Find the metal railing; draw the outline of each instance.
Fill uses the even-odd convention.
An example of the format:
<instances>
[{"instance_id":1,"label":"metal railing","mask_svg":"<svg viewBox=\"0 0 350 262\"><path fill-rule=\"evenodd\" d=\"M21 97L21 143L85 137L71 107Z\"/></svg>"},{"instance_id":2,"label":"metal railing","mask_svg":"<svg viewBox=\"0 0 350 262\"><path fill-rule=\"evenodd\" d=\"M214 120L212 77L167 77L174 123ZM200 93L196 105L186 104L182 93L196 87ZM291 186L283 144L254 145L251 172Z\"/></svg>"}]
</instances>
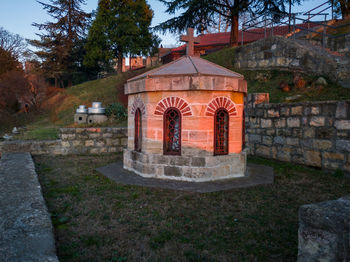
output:
<instances>
[{"instance_id":1,"label":"metal railing","mask_svg":"<svg viewBox=\"0 0 350 262\"><path fill-rule=\"evenodd\" d=\"M260 38L265 38L269 36L280 35L295 39L298 33L300 32L306 35L311 33L320 35L322 40L322 47L326 48L327 39L341 37L350 33L346 33L337 35L328 34L326 29L333 29L335 30L342 27L350 26L350 23L337 26L333 26L328 23L334 19L334 8L333 1L328 1L304 13L271 13L270 16L261 15L250 20L242 24L241 31L241 45L243 45L245 41L244 36L250 34L259 34L264 36ZM327 16L330 14L324 12L331 9L331 14L332 20L327 21ZM323 21L316 21L310 20L316 18L321 16ZM303 16L307 16L307 18L302 18ZM288 27L288 31L286 31L286 27ZM278 30L282 30L282 32L278 32Z\"/></svg>"}]
</instances>

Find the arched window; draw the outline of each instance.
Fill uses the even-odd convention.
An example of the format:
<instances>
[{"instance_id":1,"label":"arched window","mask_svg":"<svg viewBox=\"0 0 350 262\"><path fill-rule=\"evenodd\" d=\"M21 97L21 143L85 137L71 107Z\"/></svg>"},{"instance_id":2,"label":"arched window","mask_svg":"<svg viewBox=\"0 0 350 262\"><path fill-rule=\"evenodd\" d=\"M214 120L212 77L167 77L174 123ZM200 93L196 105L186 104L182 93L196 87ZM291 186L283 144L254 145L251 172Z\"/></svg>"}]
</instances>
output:
<instances>
[{"instance_id":1,"label":"arched window","mask_svg":"<svg viewBox=\"0 0 350 262\"><path fill-rule=\"evenodd\" d=\"M164 125L163 134L164 132L163 141L163 151L165 155L181 155L181 114L179 110L171 107L164 112L164 120L163 118Z\"/></svg>"},{"instance_id":2,"label":"arched window","mask_svg":"<svg viewBox=\"0 0 350 262\"><path fill-rule=\"evenodd\" d=\"M138 108L135 112L135 116L134 121L135 119L134 128L135 132L134 137L134 150L140 152L141 152L142 146L141 148L142 142L142 119L141 110Z\"/></svg>"},{"instance_id":3,"label":"arched window","mask_svg":"<svg viewBox=\"0 0 350 262\"><path fill-rule=\"evenodd\" d=\"M229 115L226 109L222 108L220 108L216 111L215 115L214 130L214 155L224 155L228 154L229 128Z\"/></svg>"}]
</instances>

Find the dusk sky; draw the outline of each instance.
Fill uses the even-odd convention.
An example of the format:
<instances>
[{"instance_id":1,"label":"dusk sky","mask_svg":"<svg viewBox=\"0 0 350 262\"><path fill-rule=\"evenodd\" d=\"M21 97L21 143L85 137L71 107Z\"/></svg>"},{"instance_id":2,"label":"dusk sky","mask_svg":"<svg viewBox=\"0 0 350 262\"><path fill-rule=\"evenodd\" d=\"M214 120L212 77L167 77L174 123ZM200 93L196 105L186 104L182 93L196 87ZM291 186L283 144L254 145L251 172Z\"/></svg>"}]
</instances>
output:
<instances>
[{"instance_id":1,"label":"dusk sky","mask_svg":"<svg viewBox=\"0 0 350 262\"><path fill-rule=\"evenodd\" d=\"M38 38L34 33L38 33L38 29L31 25L33 22L42 23L50 20L50 18L42 8L42 6L34 0L1 0L0 15L0 26L13 33L15 33L29 39ZM163 4L156 0L149 0L148 2L154 11L154 18L151 25L154 26L170 18L170 16L164 12L165 8ZM302 6L293 7L293 12L300 12L307 11L320 4L325 2L325 0L309 0L304 2ZM173 35L165 35L160 34L163 46L175 45L178 43L177 36ZM96 9L98 0L87 0L83 9L89 12ZM41 0L44 2L48 2L48 0Z\"/></svg>"}]
</instances>

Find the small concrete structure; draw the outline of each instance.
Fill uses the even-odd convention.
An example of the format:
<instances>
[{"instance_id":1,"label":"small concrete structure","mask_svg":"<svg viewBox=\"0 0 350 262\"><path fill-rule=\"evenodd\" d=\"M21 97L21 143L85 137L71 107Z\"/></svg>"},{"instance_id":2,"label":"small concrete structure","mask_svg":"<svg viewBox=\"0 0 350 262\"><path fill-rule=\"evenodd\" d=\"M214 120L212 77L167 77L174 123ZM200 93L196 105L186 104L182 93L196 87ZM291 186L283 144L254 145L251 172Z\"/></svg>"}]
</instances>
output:
<instances>
[{"instance_id":1,"label":"small concrete structure","mask_svg":"<svg viewBox=\"0 0 350 262\"><path fill-rule=\"evenodd\" d=\"M247 91L247 85L243 76L239 74L195 56L185 56L171 63L128 80L125 86L125 92L128 96L128 147L124 152L124 168L145 177L153 177L189 181L206 181L244 176L246 168L246 154L243 150L244 123L243 112L244 97ZM193 31L189 30L189 35L185 40L194 42Z\"/></svg>"},{"instance_id":2,"label":"small concrete structure","mask_svg":"<svg viewBox=\"0 0 350 262\"><path fill-rule=\"evenodd\" d=\"M91 107L87 109L86 110L85 105L80 105L78 109L77 108L76 113L74 116L74 122L78 124L87 124L102 123L108 120L108 118L105 114L105 108L102 108L102 106L101 102L93 102Z\"/></svg>"}]
</instances>

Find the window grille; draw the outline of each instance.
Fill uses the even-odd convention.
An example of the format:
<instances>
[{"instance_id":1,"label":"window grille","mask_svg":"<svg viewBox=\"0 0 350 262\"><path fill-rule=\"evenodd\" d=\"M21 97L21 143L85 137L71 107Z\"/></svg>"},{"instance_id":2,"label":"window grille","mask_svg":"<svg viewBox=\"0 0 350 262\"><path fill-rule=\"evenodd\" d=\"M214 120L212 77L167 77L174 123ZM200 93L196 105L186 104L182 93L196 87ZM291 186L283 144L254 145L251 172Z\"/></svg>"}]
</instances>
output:
<instances>
[{"instance_id":1,"label":"window grille","mask_svg":"<svg viewBox=\"0 0 350 262\"><path fill-rule=\"evenodd\" d=\"M137 109L135 113L135 120L134 127L135 131L134 142L134 150L140 152L141 152L142 136L142 121L141 110L139 109Z\"/></svg>"},{"instance_id":2,"label":"window grille","mask_svg":"<svg viewBox=\"0 0 350 262\"><path fill-rule=\"evenodd\" d=\"M225 109L221 108L216 111L215 117L214 130L214 155L224 155L228 154L228 144L229 138L228 140L229 132L229 117L228 113Z\"/></svg>"},{"instance_id":3,"label":"window grille","mask_svg":"<svg viewBox=\"0 0 350 262\"><path fill-rule=\"evenodd\" d=\"M163 146L163 150L165 155L181 155L181 114L179 110L175 108L170 108L165 111L164 116L164 131Z\"/></svg>"}]
</instances>

